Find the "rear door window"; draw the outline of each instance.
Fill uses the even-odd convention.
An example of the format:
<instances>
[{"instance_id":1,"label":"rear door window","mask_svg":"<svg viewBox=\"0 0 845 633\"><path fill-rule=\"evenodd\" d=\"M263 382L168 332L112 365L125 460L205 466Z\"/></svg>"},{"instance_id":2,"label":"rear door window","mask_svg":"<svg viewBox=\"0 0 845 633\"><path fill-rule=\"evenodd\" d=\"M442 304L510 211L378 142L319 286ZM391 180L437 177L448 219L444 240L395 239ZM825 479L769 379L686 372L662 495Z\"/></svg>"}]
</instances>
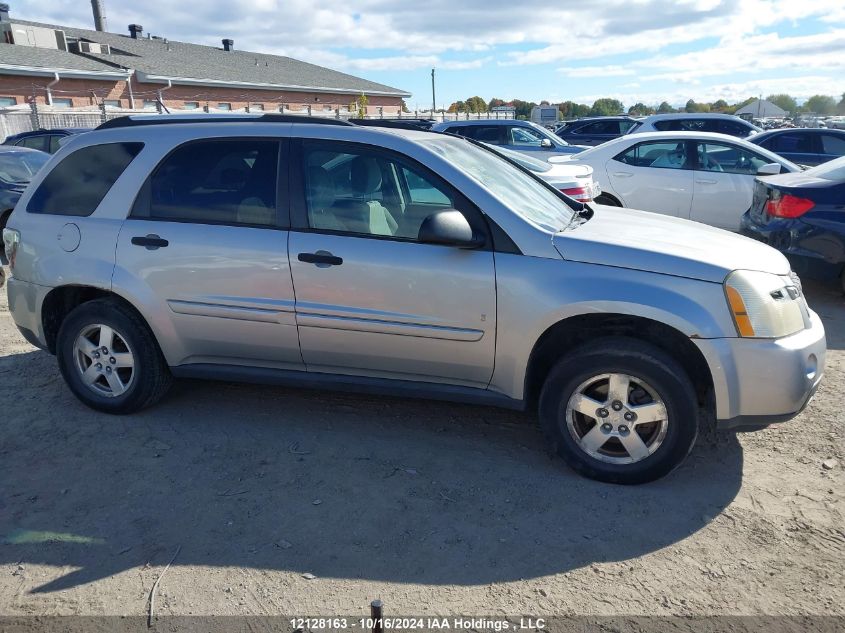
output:
<instances>
[{"instance_id":1,"label":"rear door window","mask_svg":"<svg viewBox=\"0 0 845 633\"><path fill-rule=\"evenodd\" d=\"M279 157L279 143L273 140L244 138L246 139L216 139L190 142L177 148L161 162L142 188L133 207L131 217L137 218L215 224L270 226L277 224L277 184Z\"/></svg>"},{"instance_id":2,"label":"rear door window","mask_svg":"<svg viewBox=\"0 0 845 633\"><path fill-rule=\"evenodd\" d=\"M27 212L74 216L88 216L92 214L120 176L143 147L143 143L130 143L110 143L83 147L67 155L42 181L28 202Z\"/></svg>"},{"instance_id":3,"label":"rear door window","mask_svg":"<svg viewBox=\"0 0 845 633\"><path fill-rule=\"evenodd\" d=\"M810 134L797 132L792 133L777 135L768 141L766 147L777 153L815 153L813 138Z\"/></svg>"},{"instance_id":4,"label":"rear door window","mask_svg":"<svg viewBox=\"0 0 845 633\"><path fill-rule=\"evenodd\" d=\"M839 156L845 155L845 137L828 134L821 134L821 141L823 153L828 155Z\"/></svg>"},{"instance_id":5,"label":"rear door window","mask_svg":"<svg viewBox=\"0 0 845 633\"><path fill-rule=\"evenodd\" d=\"M48 148L46 142L47 136L45 135L26 136L14 145L42 151L47 151Z\"/></svg>"},{"instance_id":6,"label":"rear door window","mask_svg":"<svg viewBox=\"0 0 845 633\"><path fill-rule=\"evenodd\" d=\"M753 175L757 173L758 169L771 161L755 153L731 144L714 142L697 143L698 153L698 169L703 171Z\"/></svg>"}]
</instances>

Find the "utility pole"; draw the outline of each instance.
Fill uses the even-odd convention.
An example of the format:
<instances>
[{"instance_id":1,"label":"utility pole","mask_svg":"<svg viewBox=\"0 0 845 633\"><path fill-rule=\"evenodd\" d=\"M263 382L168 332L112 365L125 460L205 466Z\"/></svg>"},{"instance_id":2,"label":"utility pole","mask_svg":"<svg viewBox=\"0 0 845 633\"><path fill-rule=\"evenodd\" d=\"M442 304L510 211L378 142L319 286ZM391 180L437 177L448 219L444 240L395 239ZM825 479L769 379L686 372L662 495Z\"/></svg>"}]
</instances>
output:
<instances>
[{"instance_id":1,"label":"utility pole","mask_svg":"<svg viewBox=\"0 0 845 633\"><path fill-rule=\"evenodd\" d=\"M435 70L433 67L431 71L432 93L432 118L434 118L436 109L435 86Z\"/></svg>"}]
</instances>

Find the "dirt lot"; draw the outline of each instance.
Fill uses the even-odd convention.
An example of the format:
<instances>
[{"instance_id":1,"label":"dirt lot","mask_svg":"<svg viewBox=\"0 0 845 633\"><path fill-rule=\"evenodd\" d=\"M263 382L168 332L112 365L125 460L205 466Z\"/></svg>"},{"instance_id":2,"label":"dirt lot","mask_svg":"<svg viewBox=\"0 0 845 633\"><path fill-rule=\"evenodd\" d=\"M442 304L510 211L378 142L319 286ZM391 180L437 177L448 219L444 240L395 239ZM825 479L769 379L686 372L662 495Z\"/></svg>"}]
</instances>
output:
<instances>
[{"instance_id":1,"label":"dirt lot","mask_svg":"<svg viewBox=\"0 0 845 633\"><path fill-rule=\"evenodd\" d=\"M845 369L845 301L830 288L809 287L810 302L826 321L830 349L825 382L809 409L793 422L758 433L723 437L700 444L683 467L661 482L635 488L601 485L580 478L544 453L539 433L528 416L493 409L221 383L182 382L159 407L124 419L96 413L76 402L62 381L52 357L27 345L11 323L3 290L0 311L0 391L4 413L0 445L0 615L49 614L145 614L151 586L180 546L178 556L158 587L157 614L364 614L371 599L381 598L391 614L845 614L845 527L843 501ZM821 463L833 457L840 463L829 471Z\"/></svg>"}]
</instances>

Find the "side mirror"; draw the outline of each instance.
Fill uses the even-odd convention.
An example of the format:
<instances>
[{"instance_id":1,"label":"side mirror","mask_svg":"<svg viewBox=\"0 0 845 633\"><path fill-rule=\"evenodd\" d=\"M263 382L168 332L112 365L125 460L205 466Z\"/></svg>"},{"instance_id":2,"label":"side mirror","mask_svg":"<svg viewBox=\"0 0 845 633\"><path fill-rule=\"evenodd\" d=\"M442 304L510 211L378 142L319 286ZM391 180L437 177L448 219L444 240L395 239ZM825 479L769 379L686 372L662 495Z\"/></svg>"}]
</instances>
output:
<instances>
[{"instance_id":1,"label":"side mirror","mask_svg":"<svg viewBox=\"0 0 845 633\"><path fill-rule=\"evenodd\" d=\"M544 149L550 149L554 146L551 140L547 138L545 138L540 141L540 147Z\"/></svg>"},{"instance_id":2,"label":"side mirror","mask_svg":"<svg viewBox=\"0 0 845 633\"><path fill-rule=\"evenodd\" d=\"M475 234L465 216L460 212L454 209L445 209L426 216L419 230L418 239L421 243L437 244L470 249L481 247L484 243L484 238Z\"/></svg>"},{"instance_id":3,"label":"side mirror","mask_svg":"<svg viewBox=\"0 0 845 633\"><path fill-rule=\"evenodd\" d=\"M759 167L757 171L757 175L776 175L781 173L781 165L778 163L768 163L770 164L765 164Z\"/></svg>"}]
</instances>

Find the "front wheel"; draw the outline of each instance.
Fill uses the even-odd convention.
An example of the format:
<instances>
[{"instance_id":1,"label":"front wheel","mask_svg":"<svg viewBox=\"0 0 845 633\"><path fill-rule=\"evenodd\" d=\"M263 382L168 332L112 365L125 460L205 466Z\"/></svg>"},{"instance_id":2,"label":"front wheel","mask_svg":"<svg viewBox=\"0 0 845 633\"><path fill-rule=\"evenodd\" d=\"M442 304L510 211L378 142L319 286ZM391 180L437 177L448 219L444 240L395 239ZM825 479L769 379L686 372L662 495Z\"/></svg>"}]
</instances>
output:
<instances>
[{"instance_id":1,"label":"front wheel","mask_svg":"<svg viewBox=\"0 0 845 633\"><path fill-rule=\"evenodd\" d=\"M120 303L107 299L98 299L83 304L74 309L63 322L58 333L56 351L59 367L66 382L77 398L90 407L107 413L131 413L153 404L165 394L171 383L172 377L152 332L138 314Z\"/></svg>"},{"instance_id":2,"label":"front wheel","mask_svg":"<svg viewBox=\"0 0 845 633\"><path fill-rule=\"evenodd\" d=\"M657 479L669 473L682 462L692 449L698 433L697 400L693 386L682 367L658 347L632 339L615 337L586 344L567 355L552 369L541 392L539 409L541 425L554 451L576 471L592 479L619 484L639 484Z\"/></svg>"}]
</instances>

